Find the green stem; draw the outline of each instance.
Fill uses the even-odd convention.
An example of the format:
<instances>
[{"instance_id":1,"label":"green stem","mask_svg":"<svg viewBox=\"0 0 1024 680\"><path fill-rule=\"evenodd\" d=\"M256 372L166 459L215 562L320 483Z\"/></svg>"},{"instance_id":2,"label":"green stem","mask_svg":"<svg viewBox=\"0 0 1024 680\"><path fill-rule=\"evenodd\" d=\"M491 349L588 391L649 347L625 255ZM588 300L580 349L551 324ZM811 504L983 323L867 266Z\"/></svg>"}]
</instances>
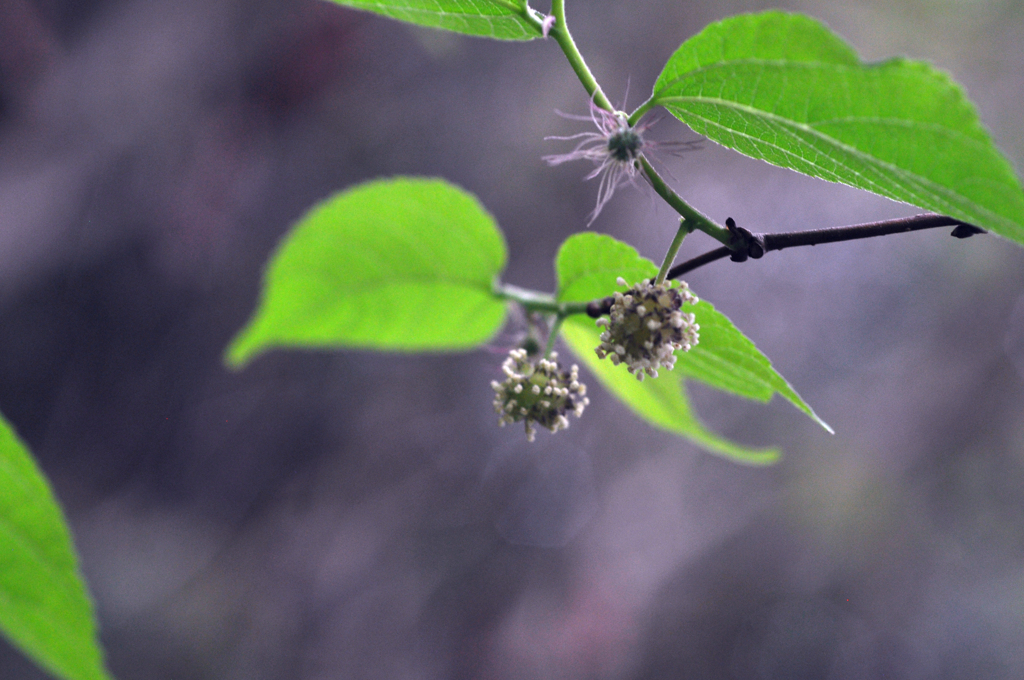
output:
<instances>
[{"instance_id":1,"label":"green stem","mask_svg":"<svg viewBox=\"0 0 1024 680\"><path fill-rule=\"evenodd\" d=\"M610 112L614 112L615 108L608 99L585 62L574 41L569 31L565 18L564 0L552 0L552 14L556 17L556 21L549 34L558 43L573 69L595 105Z\"/></svg>"},{"instance_id":2,"label":"green stem","mask_svg":"<svg viewBox=\"0 0 1024 680\"><path fill-rule=\"evenodd\" d=\"M552 13L557 19L549 34L556 40L595 105L612 113L616 110L602 90L575 44L565 20L565 0L552 0ZM643 155L639 155L638 161L655 190L668 204L682 216L689 230L698 229L726 245L730 246L731 236L729 231L698 211L687 203L668 186ZM628 119L630 126L635 125L644 114L654 106L653 99L649 99L630 115Z\"/></svg>"},{"instance_id":3,"label":"green stem","mask_svg":"<svg viewBox=\"0 0 1024 680\"><path fill-rule=\"evenodd\" d=\"M627 120L630 127L634 127L648 111L655 106L653 97L642 103L636 110L635 110L630 114Z\"/></svg>"},{"instance_id":4,"label":"green stem","mask_svg":"<svg viewBox=\"0 0 1024 680\"><path fill-rule=\"evenodd\" d=\"M691 206L668 186L643 155L637 159L655 191L660 196L678 213L684 218L691 230L696 229L705 233L726 245L730 246L731 236L729 231L716 223Z\"/></svg>"},{"instance_id":5,"label":"green stem","mask_svg":"<svg viewBox=\"0 0 1024 680\"><path fill-rule=\"evenodd\" d=\"M510 284L496 283L493 289L494 295L500 299L513 301L518 303L528 312L552 313L564 318L568 316L587 313L587 302L558 302L552 295L518 287Z\"/></svg>"},{"instance_id":6,"label":"green stem","mask_svg":"<svg viewBox=\"0 0 1024 680\"><path fill-rule=\"evenodd\" d=\"M685 235L690 233L691 229L685 219L682 219L678 229L670 245L655 281L656 286L663 284L674 260Z\"/></svg>"},{"instance_id":7,"label":"green stem","mask_svg":"<svg viewBox=\"0 0 1024 680\"><path fill-rule=\"evenodd\" d=\"M545 358L549 358L553 349L555 341L557 338L560 328L565 317L561 314L557 314L554 321L551 326L548 339L545 348L543 356Z\"/></svg>"}]
</instances>

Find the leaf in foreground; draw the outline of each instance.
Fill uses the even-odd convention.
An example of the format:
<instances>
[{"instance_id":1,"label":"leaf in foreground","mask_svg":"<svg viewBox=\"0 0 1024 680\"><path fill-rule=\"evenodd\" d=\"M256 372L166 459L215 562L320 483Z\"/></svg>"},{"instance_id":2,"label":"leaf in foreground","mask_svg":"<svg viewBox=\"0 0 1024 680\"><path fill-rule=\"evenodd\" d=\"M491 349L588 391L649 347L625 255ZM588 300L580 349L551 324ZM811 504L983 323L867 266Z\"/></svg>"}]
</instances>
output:
<instances>
[{"instance_id":1,"label":"leaf in foreground","mask_svg":"<svg viewBox=\"0 0 1024 680\"><path fill-rule=\"evenodd\" d=\"M682 374L675 371L662 371L658 378L639 381L621 366L613 366L610 361L598 359L593 350L599 342L599 331L590 319L570 318L562 325L562 336L572 350L598 379L605 388L619 399L637 415L654 426L684 437L709 451L742 463L762 465L778 461L779 451L775 448L753 448L732 442L704 427L693 412L684 389Z\"/></svg>"},{"instance_id":2,"label":"leaf in foreground","mask_svg":"<svg viewBox=\"0 0 1024 680\"><path fill-rule=\"evenodd\" d=\"M701 327L699 344L689 352L678 352L675 371L661 371L659 378L640 381L620 367L613 366L610 361L597 359L593 349L598 345L600 333L591 319L570 318L563 325L563 336L568 344L605 386L636 413L655 426L680 434L713 451L748 463L773 462L779 456L776 449L754 449L733 443L707 430L693 414L684 390L683 379L688 377L741 397L766 402L777 392L830 432L829 428L771 365L770 361L732 323L709 303L702 301L692 308ZM606 235L583 233L569 237L560 249L556 261L559 301L571 302L587 301L608 296L617 289L616 278L622 276L630 283L656 276L658 269L654 263L640 256L633 247Z\"/></svg>"},{"instance_id":3,"label":"leaf in foreground","mask_svg":"<svg viewBox=\"0 0 1024 680\"><path fill-rule=\"evenodd\" d=\"M852 48L823 24L807 16L771 11L732 17L713 24L682 44L668 61L656 83L649 105L661 105L698 133L746 155L825 180L842 183L972 223L1024 244L1024 192L1012 166L995 146L963 91L948 75L925 63L900 58L873 64L862 64Z\"/></svg>"},{"instance_id":4,"label":"leaf in foreground","mask_svg":"<svg viewBox=\"0 0 1024 680\"><path fill-rule=\"evenodd\" d=\"M542 36L538 26L523 18L525 0L331 0L338 4L375 13L404 22L476 36L507 40L530 40Z\"/></svg>"},{"instance_id":5,"label":"leaf in foreground","mask_svg":"<svg viewBox=\"0 0 1024 680\"><path fill-rule=\"evenodd\" d=\"M71 538L60 510L44 477L8 423L0 416L0 572L0 627L8 639L42 667L65 680L110 680L104 668L91 602L79 572Z\"/></svg>"},{"instance_id":6,"label":"leaf in foreground","mask_svg":"<svg viewBox=\"0 0 1024 680\"><path fill-rule=\"evenodd\" d=\"M634 247L607 235L585 232L572 235L561 246L556 258L556 272L558 284L556 299L561 302L581 302L603 298L610 295L618 288L616 278L621 277L631 284L644 279L655 279L659 269L649 260L640 256Z\"/></svg>"},{"instance_id":7,"label":"leaf in foreground","mask_svg":"<svg viewBox=\"0 0 1024 680\"><path fill-rule=\"evenodd\" d=\"M498 331L505 318L505 304L494 296L491 286L506 262L506 247L493 219L472 195L439 179L399 178L366 183L329 198L306 214L285 239L267 267L261 301L253 319L228 347L227 362L237 367L268 348L359 348L399 351L437 351L467 349L483 344Z\"/></svg>"}]
</instances>

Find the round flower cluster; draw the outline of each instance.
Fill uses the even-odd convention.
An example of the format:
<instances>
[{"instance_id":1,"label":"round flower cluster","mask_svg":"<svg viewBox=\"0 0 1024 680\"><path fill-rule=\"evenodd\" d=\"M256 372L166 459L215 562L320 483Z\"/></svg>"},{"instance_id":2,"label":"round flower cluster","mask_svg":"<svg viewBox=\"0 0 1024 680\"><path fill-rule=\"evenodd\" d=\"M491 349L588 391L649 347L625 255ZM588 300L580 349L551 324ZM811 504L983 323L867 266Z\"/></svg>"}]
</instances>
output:
<instances>
[{"instance_id":1,"label":"round flower cluster","mask_svg":"<svg viewBox=\"0 0 1024 680\"><path fill-rule=\"evenodd\" d=\"M526 439L531 442L535 439L535 423L547 428L553 433L570 425L565 413L571 411L579 418L590 401L586 396L586 386L578 381L578 365L572 365L570 372L560 369L557 359L557 353L552 352L549 359L540 358L535 363L529 359L526 349L512 349L501 367L507 378L502 382L492 381L491 385L496 394L494 402L495 411L500 414L499 425L525 420Z\"/></svg>"},{"instance_id":2,"label":"round flower cluster","mask_svg":"<svg viewBox=\"0 0 1024 680\"><path fill-rule=\"evenodd\" d=\"M614 364L625 363L630 373L642 381L645 373L651 377L658 377L657 368L664 367L672 371L676 362L675 350L688 351L699 342L698 325L693 314L682 313L682 303L695 303L699 301L684 282L676 288L665 284L654 285L648 280L644 280L623 293L616 292L608 318L599 318L596 323L607 329L600 335L601 343L595 350L599 358L609 357ZM621 276L616 280L620 286L627 286L626 281Z\"/></svg>"}]
</instances>

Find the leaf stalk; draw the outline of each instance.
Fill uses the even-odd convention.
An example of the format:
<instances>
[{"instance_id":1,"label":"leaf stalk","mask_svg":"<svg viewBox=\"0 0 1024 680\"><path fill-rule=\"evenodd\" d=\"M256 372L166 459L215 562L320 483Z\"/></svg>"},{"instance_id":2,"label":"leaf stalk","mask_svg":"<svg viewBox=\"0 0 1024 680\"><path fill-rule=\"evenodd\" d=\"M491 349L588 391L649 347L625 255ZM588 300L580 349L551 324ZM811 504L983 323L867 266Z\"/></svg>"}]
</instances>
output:
<instances>
[{"instance_id":1,"label":"leaf stalk","mask_svg":"<svg viewBox=\"0 0 1024 680\"><path fill-rule=\"evenodd\" d=\"M505 283L496 283L492 292L497 298L518 303L528 312L537 312L555 314L562 318L578 314L586 314L588 302L559 302L553 295L519 287Z\"/></svg>"}]
</instances>

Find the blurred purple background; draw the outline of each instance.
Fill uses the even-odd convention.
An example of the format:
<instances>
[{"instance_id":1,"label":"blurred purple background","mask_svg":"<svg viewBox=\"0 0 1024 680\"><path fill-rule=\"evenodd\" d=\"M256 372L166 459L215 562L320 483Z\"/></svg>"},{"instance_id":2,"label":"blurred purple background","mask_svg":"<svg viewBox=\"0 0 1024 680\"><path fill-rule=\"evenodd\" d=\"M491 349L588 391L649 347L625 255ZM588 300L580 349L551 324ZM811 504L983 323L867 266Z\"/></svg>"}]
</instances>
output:
<instances>
[{"instance_id":1,"label":"blurred purple background","mask_svg":"<svg viewBox=\"0 0 1024 680\"><path fill-rule=\"evenodd\" d=\"M396 174L439 175L477 193L506 231L511 255L505 281L550 291L557 244L584 227L597 190L582 164L547 168L539 157L565 148L542 138L580 129L552 111L586 112L586 96L553 42L507 44L426 31L316 1L0 0L0 408L37 455L67 511L97 605L110 667L119 680L738 678L1019 678L1024 670L1024 249L990 235L958 242L942 230L776 253L742 265L721 261L689 276L692 288L733 318L838 434L830 436L782 401L756 405L694 386L693 399L710 426L744 443L782 446L786 458L772 469L747 468L718 459L638 421L590 380L593 405L568 431L527 446L519 428L497 429L489 384L502 357L495 352L405 357L359 352L272 352L235 374L221 366L221 351L254 310L263 263L289 226L316 201L362 180ZM900 54L931 60L964 84L997 142L1018 169L1024 168L1024 9L1018 0L809 0L782 4L828 22L870 61ZM709 144L668 163L676 187L706 214L762 231L805 229L913 214L915 209L761 164ZM641 102L671 51L712 19L770 6L756 2L570 0L568 19L582 51L612 98ZM672 214L639 191L621 191L593 225L658 258L676 228ZM15 680L45 676L0 641L0 678ZM662 139L693 139L692 133L668 117L653 132ZM699 234L684 243L683 258L717 245Z\"/></svg>"}]
</instances>

